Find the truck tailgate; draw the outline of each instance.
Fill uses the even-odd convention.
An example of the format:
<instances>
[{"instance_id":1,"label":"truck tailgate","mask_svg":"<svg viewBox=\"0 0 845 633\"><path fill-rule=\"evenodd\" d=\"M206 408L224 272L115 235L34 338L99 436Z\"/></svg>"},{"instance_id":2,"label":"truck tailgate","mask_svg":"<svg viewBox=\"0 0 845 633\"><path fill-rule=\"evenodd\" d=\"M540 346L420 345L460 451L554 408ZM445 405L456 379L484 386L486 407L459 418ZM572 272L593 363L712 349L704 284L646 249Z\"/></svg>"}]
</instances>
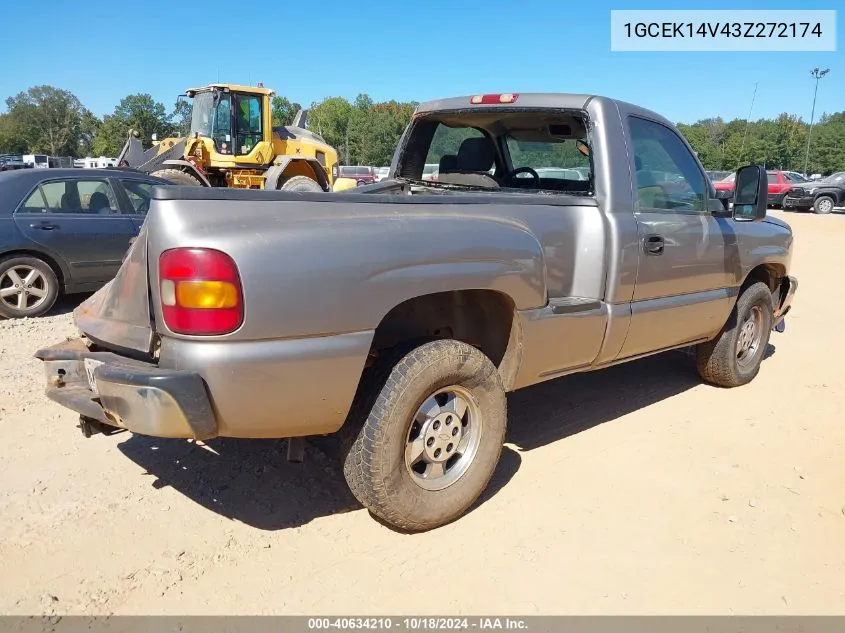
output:
<instances>
[{"instance_id":1,"label":"truck tailgate","mask_svg":"<svg viewBox=\"0 0 845 633\"><path fill-rule=\"evenodd\" d=\"M148 273L146 257L147 245L146 223L130 248L124 261L115 278L75 309L74 318L77 327L93 341L149 354L152 348L153 332L150 310Z\"/></svg>"}]
</instances>

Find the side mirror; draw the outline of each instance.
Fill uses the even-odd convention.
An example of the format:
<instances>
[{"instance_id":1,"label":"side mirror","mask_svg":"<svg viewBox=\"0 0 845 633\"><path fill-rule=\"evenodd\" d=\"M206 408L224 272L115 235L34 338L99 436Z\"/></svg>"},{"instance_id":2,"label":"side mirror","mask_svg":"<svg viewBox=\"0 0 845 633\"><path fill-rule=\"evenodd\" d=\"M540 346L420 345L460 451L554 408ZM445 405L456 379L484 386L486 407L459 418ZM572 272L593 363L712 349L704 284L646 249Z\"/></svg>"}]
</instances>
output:
<instances>
[{"instance_id":1,"label":"side mirror","mask_svg":"<svg viewBox=\"0 0 845 633\"><path fill-rule=\"evenodd\" d=\"M768 201L768 182L766 170L763 166L755 165L749 165L739 169L736 174L732 216L735 221L759 221L765 218Z\"/></svg>"}]
</instances>

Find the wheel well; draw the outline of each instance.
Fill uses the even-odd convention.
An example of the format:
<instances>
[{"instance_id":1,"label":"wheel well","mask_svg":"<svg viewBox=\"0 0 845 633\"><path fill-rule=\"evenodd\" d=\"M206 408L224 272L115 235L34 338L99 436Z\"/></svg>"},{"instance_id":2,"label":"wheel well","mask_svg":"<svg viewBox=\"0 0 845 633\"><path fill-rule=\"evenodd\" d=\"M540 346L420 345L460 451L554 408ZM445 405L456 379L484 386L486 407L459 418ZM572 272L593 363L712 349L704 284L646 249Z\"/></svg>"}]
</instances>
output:
<instances>
[{"instance_id":1,"label":"wheel well","mask_svg":"<svg viewBox=\"0 0 845 633\"><path fill-rule=\"evenodd\" d=\"M50 256L38 251L23 249L16 250L5 251L0 255L0 259L5 259L20 256L25 256L34 257L40 259L50 266L56 276L62 290L66 285L63 271L56 260Z\"/></svg>"},{"instance_id":2,"label":"wheel well","mask_svg":"<svg viewBox=\"0 0 845 633\"><path fill-rule=\"evenodd\" d=\"M409 340L449 338L463 341L480 349L497 366L505 388L510 389L514 383L521 358L522 341L521 330L513 301L505 294L490 290L462 290L425 295L408 300L393 308L382 320L376 329L372 346L371 356L378 356L379 351L391 348Z\"/></svg>"},{"instance_id":3,"label":"wheel well","mask_svg":"<svg viewBox=\"0 0 845 633\"><path fill-rule=\"evenodd\" d=\"M742 290L754 283L759 282L765 283L773 293L778 288L782 279L786 277L786 272L785 267L779 264L763 264L756 267L749 272L742 286Z\"/></svg>"},{"instance_id":4,"label":"wheel well","mask_svg":"<svg viewBox=\"0 0 845 633\"><path fill-rule=\"evenodd\" d=\"M279 183L284 179L296 176L306 176L321 185L325 191L328 187L328 181L325 174L325 170L322 170L322 173L318 173L318 169L309 160L303 159L294 159L289 162L280 176Z\"/></svg>"},{"instance_id":5,"label":"wheel well","mask_svg":"<svg viewBox=\"0 0 845 633\"><path fill-rule=\"evenodd\" d=\"M780 305L782 296L785 291L785 285L787 275L785 267L779 264L763 264L756 267L750 271L740 289L740 293L754 283L759 282L765 283L772 293L772 304L776 308Z\"/></svg>"}]
</instances>

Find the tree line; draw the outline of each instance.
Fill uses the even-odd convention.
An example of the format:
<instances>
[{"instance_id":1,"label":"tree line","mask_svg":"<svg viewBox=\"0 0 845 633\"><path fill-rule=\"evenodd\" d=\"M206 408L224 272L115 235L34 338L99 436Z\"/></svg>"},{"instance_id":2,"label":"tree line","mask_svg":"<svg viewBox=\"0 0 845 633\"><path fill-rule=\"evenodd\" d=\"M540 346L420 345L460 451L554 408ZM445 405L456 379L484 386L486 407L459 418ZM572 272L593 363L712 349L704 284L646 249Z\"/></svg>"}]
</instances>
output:
<instances>
[{"instance_id":1,"label":"tree line","mask_svg":"<svg viewBox=\"0 0 845 633\"><path fill-rule=\"evenodd\" d=\"M160 139L186 133L190 120L190 107L185 101L178 101L169 109L148 94L131 94L120 100L112 114L98 118L70 91L44 85L32 87L6 100L7 111L0 114L0 154L46 153L55 156L117 156L131 128L137 130L146 147L150 146L153 133ZM809 125L798 116L784 113L773 119L726 121L719 117L706 119L690 124L679 124L679 128L696 151L706 169L728 171L749 163L758 163L773 168L803 172ZM389 165L393 151L417 104L397 101L375 102L365 93L351 101L334 95L309 106L308 126L338 150L343 165ZM812 143L808 167L810 173L828 173L845 170L845 115L845 111L822 115L812 129ZM277 94L272 100L273 125L289 125L301 105Z\"/></svg>"}]
</instances>

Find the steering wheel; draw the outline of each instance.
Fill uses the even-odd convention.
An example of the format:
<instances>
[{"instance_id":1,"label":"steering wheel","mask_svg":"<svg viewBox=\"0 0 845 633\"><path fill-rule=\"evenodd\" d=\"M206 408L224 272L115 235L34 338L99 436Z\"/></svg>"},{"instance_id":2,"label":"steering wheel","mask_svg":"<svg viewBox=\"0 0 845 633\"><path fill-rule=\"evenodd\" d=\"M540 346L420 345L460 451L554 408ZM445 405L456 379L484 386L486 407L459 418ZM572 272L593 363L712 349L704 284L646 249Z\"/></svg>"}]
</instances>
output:
<instances>
[{"instance_id":1,"label":"steering wheel","mask_svg":"<svg viewBox=\"0 0 845 633\"><path fill-rule=\"evenodd\" d=\"M508 174L508 180L515 178L517 174L524 173L529 173L536 181L537 188L539 189L541 184L541 180L538 174L533 168L526 166L520 167L513 170Z\"/></svg>"}]
</instances>

